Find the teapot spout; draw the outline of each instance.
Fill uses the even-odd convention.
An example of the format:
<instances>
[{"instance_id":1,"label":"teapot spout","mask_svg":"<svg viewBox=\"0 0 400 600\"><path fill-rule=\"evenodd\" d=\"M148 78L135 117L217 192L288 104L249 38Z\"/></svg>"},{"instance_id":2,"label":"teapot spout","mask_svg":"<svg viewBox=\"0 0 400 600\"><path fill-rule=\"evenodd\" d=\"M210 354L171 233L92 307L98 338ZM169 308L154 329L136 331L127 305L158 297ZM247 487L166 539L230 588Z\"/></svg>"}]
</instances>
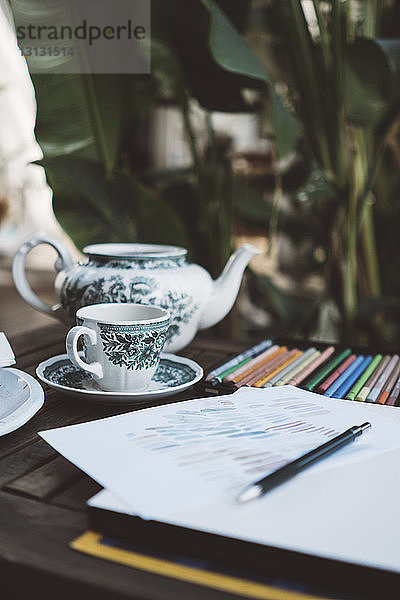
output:
<instances>
[{"instance_id":1,"label":"teapot spout","mask_svg":"<svg viewBox=\"0 0 400 600\"><path fill-rule=\"evenodd\" d=\"M199 329L210 327L214 325L224 318L230 311L236 299L240 286L244 270L253 256L259 254L260 250L250 244L244 244L230 257L222 273L218 279L213 282L211 289L210 295L205 305L198 325Z\"/></svg>"}]
</instances>

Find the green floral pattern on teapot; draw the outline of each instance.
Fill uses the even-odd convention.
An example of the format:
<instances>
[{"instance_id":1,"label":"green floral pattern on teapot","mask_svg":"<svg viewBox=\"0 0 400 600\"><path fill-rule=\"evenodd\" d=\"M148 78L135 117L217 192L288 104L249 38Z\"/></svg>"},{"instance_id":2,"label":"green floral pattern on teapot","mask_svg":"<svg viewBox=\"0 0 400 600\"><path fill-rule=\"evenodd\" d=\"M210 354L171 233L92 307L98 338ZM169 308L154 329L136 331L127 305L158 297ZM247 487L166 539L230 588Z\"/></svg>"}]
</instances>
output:
<instances>
[{"instance_id":1,"label":"green floral pattern on teapot","mask_svg":"<svg viewBox=\"0 0 400 600\"><path fill-rule=\"evenodd\" d=\"M13 278L18 291L31 306L40 311L66 322L70 327L75 321L75 313L80 307L100 303L137 303L158 306L167 310L171 315L170 327L167 334L165 350L175 352L186 346L194 337L198 330L213 326L226 316L232 308L237 295L244 270L252 256L260 252L249 244L245 244L231 256L218 280L213 280L202 266L186 263L186 250L180 247L153 244L121 243L93 244L83 249L87 261L74 264L66 247L57 240L39 233L22 245L15 255L13 263ZM25 266L26 257L33 248L43 243L52 246L59 255L54 265L58 273L55 287L58 302L51 307L35 294L26 278Z\"/></svg>"}]
</instances>

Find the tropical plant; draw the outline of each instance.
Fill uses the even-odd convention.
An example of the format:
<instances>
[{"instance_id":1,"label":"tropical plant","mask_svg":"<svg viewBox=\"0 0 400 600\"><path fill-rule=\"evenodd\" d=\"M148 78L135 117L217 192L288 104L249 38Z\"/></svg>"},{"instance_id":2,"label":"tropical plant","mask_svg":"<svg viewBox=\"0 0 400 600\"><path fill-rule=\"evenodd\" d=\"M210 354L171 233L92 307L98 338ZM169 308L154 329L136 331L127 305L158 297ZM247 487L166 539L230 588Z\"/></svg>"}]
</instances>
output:
<instances>
[{"instance_id":1,"label":"tropical plant","mask_svg":"<svg viewBox=\"0 0 400 600\"><path fill-rule=\"evenodd\" d=\"M325 299L336 304L342 316L340 329L342 337L354 338L360 330L360 317L364 312L369 314L369 330L384 337L384 326L381 276L374 224L374 206L376 201L395 200L386 193L386 198L377 198L384 193L379 181L387 168L388 151L394 148L399 157L399 145L396 136L400 113L400 40L377 38L384 13L384 2L344 0L299 2L295 0L270 0L262 3L260 14L262 26L275 34L280 65L284 70L290 100L302 127L304 143L301 153L310 166L307 180L296 196L314 229L312 236L315 245L324 251L323 273L326 284ZM308 7L308 21L304 10Z\"/></svg>"},{"instance_id":2,"label":"tropical plant","mask_svg":"<svg viewBox=\"0 0 400 600\"><path fill-rule=\"evenodd\" d=\"M220 269L230 251L234 211L242 212L240 203L232 204L239 195L231 190L234 185L230 164L220 149L209 115L210 110L249 111L254 109L243 99L242 90L246 87L259 87L259 83L244 63L233 70L218 63L208 47L209 34L217 40L227 34L230 48L235 42L237 57L248 54L255 65L259 65L229 20L211 0L176 0L166 3L162 0L153 0L152 5L152 72L151 76L131 75L51 74L51 58L36 63L32 77L36 90L38 109L36 135L45 155L42 163L54 192L54 210L62 225L80 247L92 241L147 241L188 245L194 257L215 273ZM179 107L190 148L192 164L189 168L158 173L148 172L144 146L139 139L147 133L148 117L163 97ZM195 98L206 111L207 133L207 152L201 153L192 122L190 103ZM42 0L11 0L14 13L27 23L40 21ZM227 9L233 22L241 24L250 5L249 0L240 0ZM54 14L46 16L53 22L57 22L58 11L66 9L61 3L45 4ZM216 32L210 34L210 19Z\"/></svg>"},{"instance_id":3,"label":"tropical plant","mask_svg":"<svg viewBox=\"0 0 400 600\"><path fill-rule=\"evenodd\" d=\"M321 250L319 262L311 261L310 268L320 273L326 282L323 294L303 317L302 324L311 324L327 302L340 310L342 335L350 335L363 310L376 332L384 328L381 279L374 229L375 201L379 195L390 198L394 188L383 190L382 173L387 173L390 147L399 153L395 132L399 112L400 96L398 78L399 40L376 39L387 3L374 0L257 0L152 0L152 75L146 76L50 75L44 62L42 74L32 74L38 101L37 137L44 151L43 163L54 191L54 208L59 220L80 246L92 240L138 240L189 245L195 258L213 271L218 270L230 249L234 223L241 220L264 222L268 213L273 223L298 237L307 236ZM210 116L213 111L264 111L267 106L278 161L295 150L302 156L303 185L297 192L295 213L281 210L280 201L285 179L277 168L272 205L268 207L257 191L233 175L229 160L218 144ZM159 173L148 172L140 141L150 113L165 96L180 108L192 158L190 168ZM279 84L269 75L272 55L268 46L253 52L244 40L245 33L262 36L271 31L276 42L276 56L283 75ZM207 151L201 153L189 109L193 98L206 110ZM279 292L264 280L262 289L281 311L288 305L290 327L295 328L293 300L284 303ZM12 0L12 6L30 22L40 14L40 0ZM260 101L257 107L247 101L243 91L249 88L257 91ZM305 4L312 8L314 22L306 21Z\"/></svg>"}]
</instances>

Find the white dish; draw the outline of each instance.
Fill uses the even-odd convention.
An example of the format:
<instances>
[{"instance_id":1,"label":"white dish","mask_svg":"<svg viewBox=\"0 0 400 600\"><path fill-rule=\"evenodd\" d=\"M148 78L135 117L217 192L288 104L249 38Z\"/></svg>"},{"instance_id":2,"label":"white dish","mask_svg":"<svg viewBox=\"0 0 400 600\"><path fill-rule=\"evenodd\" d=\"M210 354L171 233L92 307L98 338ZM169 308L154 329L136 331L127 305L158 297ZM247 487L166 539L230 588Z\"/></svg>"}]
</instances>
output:
<instances>
[{"instance_id":1,"label":"white dish","mask_svg":"<svg viewBox=\"0 0 400 600\"><path fill-rule=\"evenodd\" d=\"M0 367L7 367L16 363L14 353L6 336L4 332L0 332Z\"/></svg>"},{"instance_id":2,"label":"white dish","mask_svg":"<svg viewBox=\"0 0 400 600\"><path fill-rule=\"evenodd\" d=\"M79 398L103 403L124 404L132 404L149 400L154 400L178 393L192 386L203 377L203 368L192 360L172 354L165 353L161 355L159 366L147 390L138 392L111 392L101 390L90 374L73 365L66 354L57 355L39 364L36 370L38 378L50 387L66 394Z\"/></svg>"},{"instance_id":3,"label":"white dish","mask_svg":"<svg viewBox=\"0 0 400 600\"><path fill-rule=\"evenodd\" d=\"M32 418L44 403L44 393L40 384L31 376L15 368L2 368L0 371L0 436L7 434L19 428Z\"/></svg>"}]
</instances>

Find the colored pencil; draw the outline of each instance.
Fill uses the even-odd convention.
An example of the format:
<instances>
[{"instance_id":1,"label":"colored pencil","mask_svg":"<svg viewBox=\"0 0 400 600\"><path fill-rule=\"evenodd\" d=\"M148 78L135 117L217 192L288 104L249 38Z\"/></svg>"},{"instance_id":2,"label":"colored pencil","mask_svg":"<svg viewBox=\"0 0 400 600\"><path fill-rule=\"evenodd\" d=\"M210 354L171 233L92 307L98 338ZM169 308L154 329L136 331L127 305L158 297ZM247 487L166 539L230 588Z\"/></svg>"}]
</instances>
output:
<instances>
[{"instance_id":1,"label":"colored pencil","mask_svg":"<svg viewBox=\"0 0 400 600\"><path fill-rule=\"evenodd\" d=\"M285 369L279 373L262 387L268 387L272 385L280 386L281 385L285 385L288 380L293 377L298 373L313 360L316 348L312 347L306 351L297 359Z\"/></svg>"},{"instance_id":2,"label":"colored pencil","mask_svg":"<svg viewBox=\"0 0 400 600\"><path fill-rule=\"evenodd\" d=\"M263 340L263 341L249 349L241 353L235 357L211 371L207 376L205 381L208 381L214 378L218 378L225 371L238 364L248 358L252 358L263 351L267 348L272 345L272 340Z\"/></svg>"},{"instance_id":3,"label":"colored pencil","mask_svg":"<svg viewBox=\"0 0 400 600\"><path fill-rule=\"evenodd\" d=\"M355 356L349 347L342 351L336 351L333 345L322 351L310 347L303 351L298 348L289 349L285 346L280 346L269 340L264 340L217 367L206 376L207 383L215 388L220 384L235 384L237 388L242 386L267 387L286 385L300 386L309 391L316 391L330 397L343 398L351 400L372 402L391 406L400 404L400 355Z\"/></svg>"},{"instance_id":4,"label":"colored pencil","mask_svg":"<svg viewBox=\"0 0 400 600\"><path fill-rule=\"evenodd\" d=\"M391 405L389 406L397 405L397 401L399 400L400 396L400 377L399 377L393 388L393 389L386 403L386 405Z\"/></svg>"},{"instance_id":5,"label":"colored pencil","mask_svg":"<svg viewBox=\"0 0 400 600\"><path fill-rule=\"evenodd\" d=\"M318 367L324 363L335 350L334 346L330 346L323 351L319 356L301 371L291 379L288 381L288 385L299 385L303 381Z\"/></svg>"},{"instance_id":6,"label":"colored pencil","mask_svg":"<svg viewBox=\"0 0 400 600\"><path fill-rule=\"evenodd\" d=\"M370 364L372 360L372 356L368 356L363 359L357 367L347 378L331 396L335 398L343 398L350 391L352 387L357 381L364 372L365 370Z\"/></svg>"},{"instance_id":7,"label":"colored pencil","mask_svg":"<svg viewBox=\"0 0 400 600\"><path fill-rule=\"evenodd\" d=\"M360 355L350 364L346 370L342 372L342 373L330 387L326 391L324 395L330 397L334 396L333 395L346 380L358 367L364 359L364 355Z\"/></svg>"},{"instance_id":8,"label":"colored pencil","mask_svg":"<svg viewBox=\"0 0 400 600\"><path fill-rule=\"evenodd\" d=\"M263 368L269 363L279 357L282 353L287 352L287 347L285 346L280 347L267 357L259 362L255 365L246 370L238 376L233 379L233 383L242 383L246 378L246 380L252 376L252 374L259 371L262 372Z\"/></svg>"},{"instance_id":9,"label":"colored pencil","mask_svg":"<svg viewBox=\"0 0 400 600\"><path fill-rule=\"evenodd\" d=\"M325 393L330 386L335 382L342 373L346 371L351 364L356 360L357 356L354 354L352 354L324 381L323 381L316 390L320 393Z\"/></svg>"},{"instance_id":10,"label":"colored pencil","mask_svg":"<svg viewBox=\"0 0 400 600\"><path fill-rule=\"evenodd\" d=\"M231 373L239 368L244 366L252 360L251 358L246 358L237 365L233 366L228 369L224 371L218 376L216 378L219 382L223 381L225 377ZM210 380L211 382L214 378Z\"/></svg>"},{"instance_id":11,"label":"colored pencil","mask_svg":"<svg viewBox=\"0 0 400 600\"><path fill-rule=\"evenodd\" d=\"M254 383L254 387L261 387L273 377L277 374L281 372L284 368L293 363L297 358L303 354L303 352L295 349L291 351L290 355L287 356L287 360L280 365L268 375L267 375Z\"/></svg>"},{"instance_id":12,"label":"colored pencil","mask_svg":"<svg viewBox=\"0 0 400 600\"><path fill-rule=\"evenodd\" d=\"M377 399L380 393L383 389L393 370L396 366L399 360L399 355L393 355L386 367L376 382L373 389L372 389L367 398L367 402L376 402Z\"/></svg>"},{"instance_id":13,"label":"colored pencil","mask_svg":"<svg viewBox=\"0 0 400 600\"><path fill-rule=\"evenodd\" d=\"M289 351L285 346L283 351L277 353L277 355L270 361L261 366L256 369L251 373L237 383L238 386L246 385L250 386L257 381L262 377L270 373L280 365L287 360L293 351Z\"/></svg>"},{"instance_id":14,"label":"colored pencil","mask_svg":"<svg viewBox=\"0 0 400 600\"><path fill-rule=\"evenodd\" d=\"M357 401L366 401L369 394L381 374L386 367L390 359L390 355L385 355L375 371L368 380L365 385L357 395L356 398Z\"/></svg>"},{"instance_id":15,"label":"colored pencil","mask_svg":"<svg viewBox=\"0 0 400 600\"><path fill-rule=\"evenodd\" d=\"M328 364L318 371L318 373L306 384L304 389L311 391L323 381L327 378L330 373L348 357L351 353L351 349L346 349L338 355L331 360Z\"/></svg>"},{"instance_id":16,"label":"colored pencil","mask_svg":"<svg viewBox=\"0 0 400 600\"><path fill-rule=\"evenodd\" d=\"M279 349L279 345L275 344L255 357L253 358L246 359L246 364L231 368L229 373L227 373L223 378L223 382L233 381L237 377L255 365L274 352Z\"/></svg>"},{"instance_id":17,"label":"colored pencil","mask_svg":"<svg viewBox=\"0 0 400 600\"><path fill-rule=\"evenodd\" d=\"M400 374L400 361L399 361L389 377L385 385L383 391L379 395L376 402L380 404L386 404L392 390Z\"/></svg>"},{"instance_id":18,"label":"colored pencil","mask_svg":"<svg viewBox=\"0 0 400 600\"><path fill-rule=\"evenodd\" d=\"M355 400L357 395L363 387L372 374L376 369L382 359L382 355L378 353L373 359L357 381L355 383L351 389L346 395L346 399Z\"/></svg>"}]
</instances>

